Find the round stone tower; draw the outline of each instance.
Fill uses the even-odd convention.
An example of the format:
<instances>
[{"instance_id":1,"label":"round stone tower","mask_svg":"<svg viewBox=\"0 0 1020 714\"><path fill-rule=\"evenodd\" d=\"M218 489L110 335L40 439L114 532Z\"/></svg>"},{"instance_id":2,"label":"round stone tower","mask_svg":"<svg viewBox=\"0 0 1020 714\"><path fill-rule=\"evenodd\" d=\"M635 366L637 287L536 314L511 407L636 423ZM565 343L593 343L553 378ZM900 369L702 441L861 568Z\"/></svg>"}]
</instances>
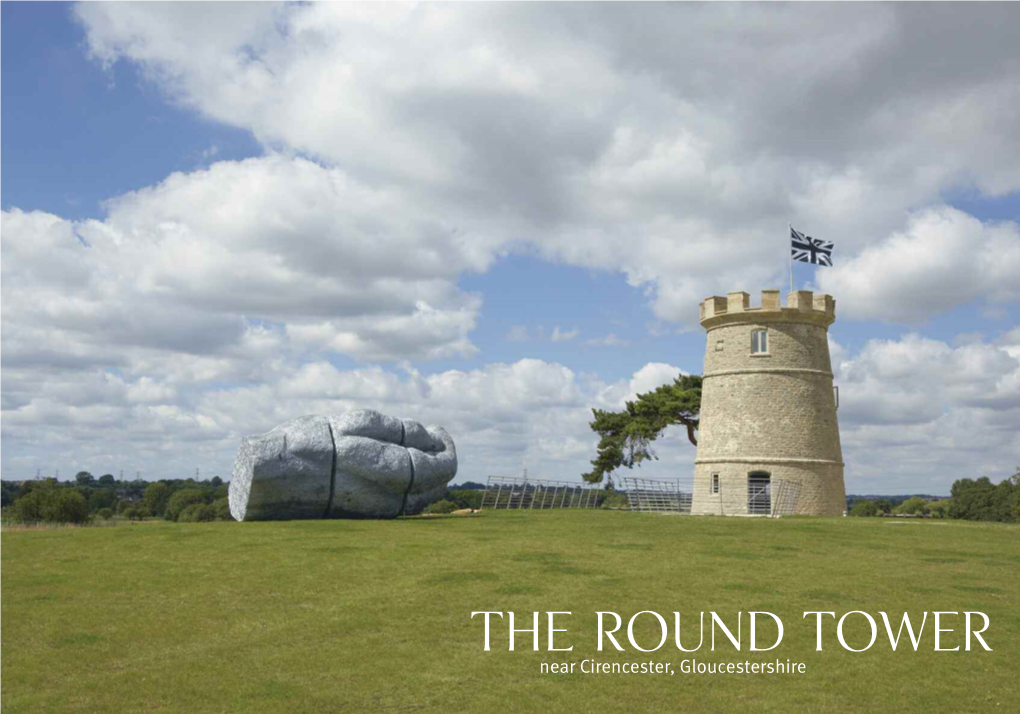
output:
<instances>
[{"instance_id":1,"label":"round stone tower","mask_svg":"<svg viewBox=\"0 0 1020 714\"><path fill-rule=\"evenodd\" d=\"M692 509L693 514L763 515L775 512L814 515L841 515L845 509L843 466L837 419L837 405L826 331L836 318L834 298L800 290L789 294L786 307L781 306L779 290L764 290L761 307L751 307L747 292L729 293L727 297L708 297L701 305L701 325L708 331Z\"/></svg>"}]
</instances>

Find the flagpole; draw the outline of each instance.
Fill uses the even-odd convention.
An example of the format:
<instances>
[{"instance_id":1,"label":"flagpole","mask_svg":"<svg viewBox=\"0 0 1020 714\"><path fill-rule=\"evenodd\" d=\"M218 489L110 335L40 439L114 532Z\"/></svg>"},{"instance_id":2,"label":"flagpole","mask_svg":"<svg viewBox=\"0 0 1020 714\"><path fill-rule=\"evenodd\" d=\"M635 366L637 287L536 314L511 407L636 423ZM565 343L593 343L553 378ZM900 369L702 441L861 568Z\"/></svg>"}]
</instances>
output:
<instances>
[{"instance_id":1,"label":"flagpole","mask_svg":"<svg viewBox=\"0 0 1020 714\"><path fill-rule=\"evenodd\" d=\"M790 293L794 292L794 280L793 267L792 250L789 250L790 262ZM789 230L787 240L789 241L792 236L792 223L788 223Z\"/></svg>"}]
</instances>

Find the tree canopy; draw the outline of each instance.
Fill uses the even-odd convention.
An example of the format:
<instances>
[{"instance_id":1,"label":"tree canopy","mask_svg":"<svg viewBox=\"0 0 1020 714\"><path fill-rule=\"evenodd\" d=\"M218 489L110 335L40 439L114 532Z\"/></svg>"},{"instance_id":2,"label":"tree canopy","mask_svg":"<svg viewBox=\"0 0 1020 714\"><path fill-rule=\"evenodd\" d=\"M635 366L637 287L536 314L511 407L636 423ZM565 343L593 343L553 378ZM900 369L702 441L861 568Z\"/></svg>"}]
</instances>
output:
<instances>
[{"instance_id":1,"label":"tree canopy","mask_svg":"<svg viewBox=\"0 0 1020 714\"><path fill-rule=\"evenodd\" d=\"M951 491L951 502L948 511L950 517L970 520L1011 522L1020 517L1020 471L1015 475L995 486L987 476L976 479L960 479L954 482Z\"/></svg>"},{"instance_id":2,"label":"tree canopy","mask_svg":"<svg viewBox=\"0 0 1020 714\"><path fill-rule=\"evenodd\" d=\"M626 402L625 409L618 412L593 409L594 420L589 425L600 436L597 458L591 462L593 469L582 476L588 483L600 483L608 475L620 467L632 468L644 460L657 458L650 445L668 426L679 425L686 427L688 438L693 445L697 446L696 431L698 427L702 386L702 377L697 375L681 375L670 385L663 385L650 392L639 394L635 400Z\"/></svg>"},{"instance_id":3,"label":"tree canopy","mask_svg":"<svg viewBox=\"0 0 1020 714\"><path fill-rule=\"evenodd\" d=\"M24 523L72 523L79 524L87 522L89 517L85 498L77 491L59 487L55 480L37 481L35 488L17 500L12 507L12 520Z\"/></svg>"}]
</instances>

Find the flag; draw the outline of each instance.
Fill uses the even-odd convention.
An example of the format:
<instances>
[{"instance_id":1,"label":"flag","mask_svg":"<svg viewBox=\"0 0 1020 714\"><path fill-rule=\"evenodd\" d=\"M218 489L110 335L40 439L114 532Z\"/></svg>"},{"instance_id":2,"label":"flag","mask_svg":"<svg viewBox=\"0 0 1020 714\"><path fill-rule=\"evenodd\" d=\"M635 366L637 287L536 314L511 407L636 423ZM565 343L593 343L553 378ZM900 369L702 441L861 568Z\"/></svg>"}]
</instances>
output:
<instances>
[{"instance_id":1,"label":"flag","mask_svg":"<svg viewBox=\"0 0 1020 714\"><path fill-rule=\"evenodd\" d=\"M833 243L815 239L795 230L791 227L791 255L793 260L824 266L832 267L831 255L833 248Z\"/></svg>"}]
</instances>

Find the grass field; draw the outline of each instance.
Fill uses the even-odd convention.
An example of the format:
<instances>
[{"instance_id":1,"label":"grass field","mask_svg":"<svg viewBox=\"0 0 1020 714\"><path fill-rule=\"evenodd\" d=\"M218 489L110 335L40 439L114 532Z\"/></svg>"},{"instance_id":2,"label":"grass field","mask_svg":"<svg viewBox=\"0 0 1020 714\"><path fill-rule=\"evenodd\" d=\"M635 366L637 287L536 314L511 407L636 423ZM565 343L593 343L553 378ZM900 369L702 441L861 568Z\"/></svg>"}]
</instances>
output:
<instances>
[{"instance_id":1,"label":"grass field","mask_svg":"<svg viewBox=\"0 0 1020 714\"><path fill-rule=\"evenodd\" d=\"M2 712L509 712L756 711L785 712L1014 712L1020 701L1020 527L882 519L763 519L666 517L629 512L487 512L478 516L390 521L320 521L275 523L141 524L99 528L4 532L2 536ZM627 617L639 611L681 612L686 647L697 632L697 613L716 610L729 625L740 611L763 610L779 614L787 628L781 646L769 653L736 652L721 636L716 650L684 655L671 642L654 654L597 652L594 612L610 610ZM930 616L917 653L904 643L893 653L879 619L879 638L869 651L855 654L839 647L832 618L826 618L824 651L814 652L814 623L801 619L804 610L887 612L897 625L903 612L982 610L992 618L986 638L993 651L934 652ZM804 675L541 675L540 662L682 660L694 657L705 662L789 659L807 663ZM572 611L555 643L575 651L546 653L543 621L542 652L531 652L528 632L509 653L505 625L494 628L492 652L482 652L482 622L468 618L473 610L514 610L525 628L533 610ZM857 615L847 622L847 641L857 647L867 642L866 622ZM658 637L646 615L635 630L645 648ZM947 632L943 647L962 643L962 634ZM767 627L758 636L769 645L774 639Z\"/></svg>"}]
</instances>

